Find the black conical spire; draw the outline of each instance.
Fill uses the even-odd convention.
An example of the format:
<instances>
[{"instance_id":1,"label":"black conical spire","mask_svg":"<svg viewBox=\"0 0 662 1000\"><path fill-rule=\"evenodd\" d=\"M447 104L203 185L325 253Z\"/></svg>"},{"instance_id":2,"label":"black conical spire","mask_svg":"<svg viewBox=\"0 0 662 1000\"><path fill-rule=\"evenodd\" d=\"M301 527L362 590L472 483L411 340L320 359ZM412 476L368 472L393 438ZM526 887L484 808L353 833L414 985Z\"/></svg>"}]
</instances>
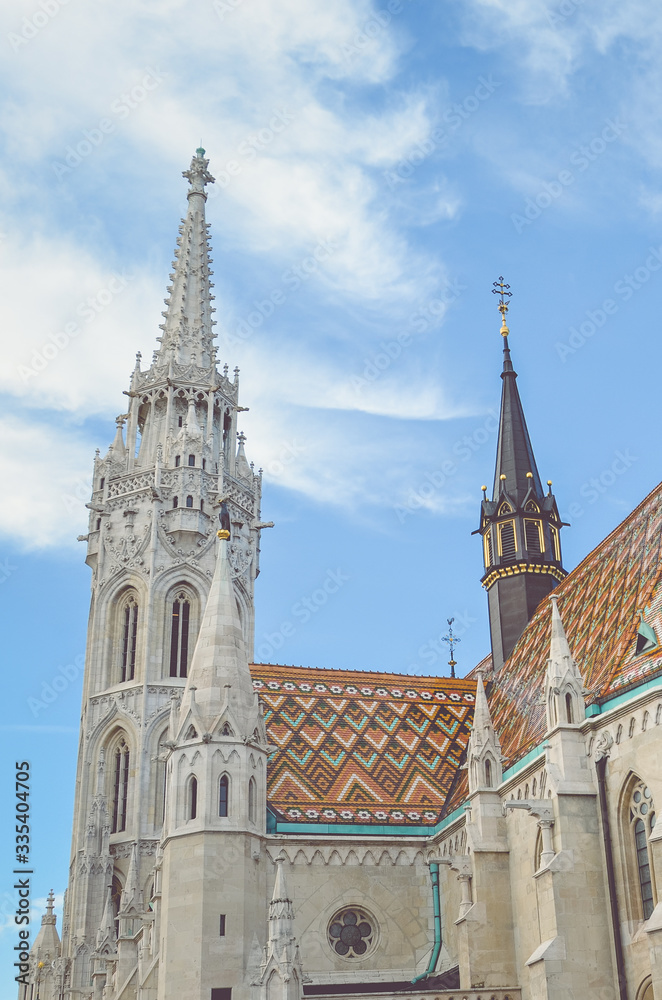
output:
<instances>
[{"instance_id":1,"label":"black conical spire","mask_svg":"<svg viewBox=\"0 0 662 1000\"><path fill-rule=\"evenodd\" d=\"M494 482L493 497L489 500L484 486L479 533L483 536L485 573L482 582L488 593L493 662L498 670L508 658L537 606L566 574L562 566L559 531L562 525L551 487L545 495L537 467L520 397L508 342L509 331L506 321L510 295L509 287L501 276L492 289L500 296L499 307L502 316L503 358L501 407Z\"/></svg>"},{"instance_id":2,"label":"black conical spire","mask_svg":"<svg viewBox=\"0 0 662 1000\"><path fill-rule=\"evenodd\" d=\"M528 493L532 485L538 499L542 500L544 494L533 451L517 385L517 376L511 360L507 334L504 334L504 357L501 377L503 381L493 496L498 497L504 489L514 500L521 502Z\"/></svg>"}]
</instances>

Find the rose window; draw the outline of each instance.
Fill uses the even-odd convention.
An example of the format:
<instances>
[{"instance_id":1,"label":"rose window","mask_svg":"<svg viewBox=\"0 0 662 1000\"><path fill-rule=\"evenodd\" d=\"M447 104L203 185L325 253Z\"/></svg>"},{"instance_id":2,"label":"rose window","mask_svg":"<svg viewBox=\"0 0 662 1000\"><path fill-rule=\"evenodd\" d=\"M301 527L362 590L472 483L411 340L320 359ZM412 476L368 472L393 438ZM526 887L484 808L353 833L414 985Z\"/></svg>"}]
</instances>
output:
<instances>
[{"instance_id":1,"label":"rose window","mask_svg":"<svg viewBox=\"0 0 662 1000\"><path fill-rule=\"evenodd\" d=\"M329 926L328 935L331 946L338 955L349 958L360 957L364 956L372 946L375 936L375 928L373 918L367 915L365 911L359 908L352 907L341 910L333 918Z\"/></svg>"}]
</instances>

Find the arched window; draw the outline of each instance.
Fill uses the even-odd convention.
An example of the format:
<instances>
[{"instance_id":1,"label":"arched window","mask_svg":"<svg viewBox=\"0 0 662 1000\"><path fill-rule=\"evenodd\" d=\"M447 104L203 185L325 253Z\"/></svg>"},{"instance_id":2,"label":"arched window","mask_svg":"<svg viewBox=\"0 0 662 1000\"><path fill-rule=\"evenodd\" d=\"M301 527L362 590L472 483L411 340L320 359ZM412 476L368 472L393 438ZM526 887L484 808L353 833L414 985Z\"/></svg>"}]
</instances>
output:
<instances>
[{"instance_id":1,"label":"arched window","mask_svg":"<svg viewBox=\"0 0 662 1000\"><path fill-rule=\"evenodd\" d=\"M204 510L204 502L202 498L200 501L200 512L202 513Z\"/></svg>"},{"instance_id":2,"label":"arched window","mask_svg":"<svg viewBox=\"0 0 662 1000\"><path fill-rule=\"evenodd\" d=\"M175 467L179 467L181 462L181 457L180 455L176 455L175 458Z\"/></svg>"},{"instance_id":3,"label":"arched window","mask_svg":"<svg viewBox=\"0 0 662 1000\"><path fill-rule=\"evenodd\" d=\"M135 675L138 613L138 604L135 594L130 594L125 600L121 613L122 634L121 639L121 681L133 680Z\"/></svg>"},{"instance_id":4,"label":"arched window","mask_svg":"<svg viewBox=\"0 0 662 1000\"><path fill-rule=\"evenodd\" d=\"M121 832L126 829L127 819L128 786L129 782L130 756L129 748L123 735L117 743L112 760L113 772L112 817L111 833Z\"/></svg>"},{"instance_id":5,"label":"arched window","mask_svg":"<svg viewBox=\"0 0 662 1000\"><path fill-rule=\"evenodd\" d=\"M248 814L249 822L255 824L256 820L256 785L255 778L251 777L249 782L248 795Z\"/></svg>"},{"instance_id":6,"label":"arched window","mask_svg":"<svg viewBox=\"0 0 662 1000\"><path fill-rule=\"evenodd\" d=\"M654 897L654 889L649 857L648 842L649 837L655 825L655 811L651 791L643 781L637 781L631 791L629 807L629 817L634 845L643 919L647 920L651 915L655 906Z\"/></svg>"},{"instance_id":7,"label":"arched window","mask_svg":"<svg viewBox=\"0 0 662 1000\"><path fill-rule=\"evenodd\" d=\"M170 677L186 677L188 668L189 652L190 616L191 605L190 598L185 591L177 592L172 604L170 646Z\"/></svg>"},{"instance_id":8,"label":"arched window","mask_svg":"<svg viewBox=\"0 0 662 1000\"><path fill-rule=\"evenodd\" d=\"M193 775L189 781L188 794L188 819L195 819L197 815L197 778Z\"/></svg>"},{"instance_id":9,"label":"arched window","mask_svg":"<svg viewBox=\"0 0 662 1000\"><path fill-rule=\"evenodd\" d=\"M484 763L485 779L485 786L489 788L493 787L492 786L492 768L490 759L486 758Z\"/></svg>"},{"instance_id":10,"label":"arched window","mask_svg":"<svg viewBox=\"0 0 662 1000\"><path fill-rule=\"evenodd\" d=\"M173 499L173 508L177 508L178 506L178 496L175 496Z\"/></svg>"},{"instance_id":11,"label":"arched window","mask_svg":"<svg viewBox=\"0 0 662 1000\"><path fill-rule=\"evenodd\" d=\"M186 498L186 507L188 508L192 508L193 506L193 499L192 495L188 495Z\"/></svg>"},{"instance_id":12,"label":"arched window","mask_svg":"<svg viewBox=\"0 0 662 1000\"><path fill-rule=\"evenodd\" d=\"M111 892L111 901L113 912L113 916L117 931L118 925L118 916L121 903L122 889L122 885L117 874L114 874L112 879Z\"/></svg>"},{"instance_id":13,"label":"arched window","mask_svg":"<svg viewBox=\"0 0 662 1000\"><path fill-rule=\"evenodd\" d=\"M194 467L195 465L195 455L193 454L189 454L188 459L188 466L190 467Z\"/></svg>"},{"instance_id":14,"label":"arched window","mask_svg":"<svg viewBox=\"0 0 662 1000\"><path fill-rule=\"evenodd\" d=\"M220 780L219 787L219 817L227 817L229 808L229 780L227 775L223 775Z\"/></svg>"},{"instance_id":15,"label":"arched window","mask_svg":"<svg viewBox=\"0 0 662 1000\"><path fill-rule=\"evenodd\" d=\"M574 723L573 715L572 696L569 691L565 696L566 719L567 723L572 724Z\"/></svg>"}]
</instances>

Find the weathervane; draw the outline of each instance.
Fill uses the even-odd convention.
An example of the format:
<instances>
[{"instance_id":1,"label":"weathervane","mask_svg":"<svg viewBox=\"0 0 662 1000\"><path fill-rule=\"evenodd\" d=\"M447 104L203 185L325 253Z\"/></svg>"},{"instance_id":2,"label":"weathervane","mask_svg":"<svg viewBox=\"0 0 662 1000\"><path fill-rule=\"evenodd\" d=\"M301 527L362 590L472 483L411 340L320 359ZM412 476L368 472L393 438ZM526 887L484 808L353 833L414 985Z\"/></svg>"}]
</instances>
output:
<instances>
[{"instance_id":1,"label":"weathervane","mask_svg":"<svg viewBox=\"0 0 662 1000\"><path fill-rule=\"evenodd\" d=\"M451 678L455 678L455 670L456 662L454 658L454 646L458 644L461 641L459 637L453 634L452 625L454 621L454 616L446 621L449 626L449 630L446 636L442 637L442 641L448 643L450 652L450 659L448 662L451 669Z\"/></svg>"},{"instance_id":2,"label":"weathervane","mask_svg":"<svg viewBox=\"0 0 662 1000\"><path fill-rule=\"evenodd\" d=\"M498 281L493 282L493 294L500 295L500 300L498 304L498 308L502 316L502 324L500 332L506 338L510 332L506 323L506 315L508 311L509 304L508 300L513 294L509 291L510 285L504 282L503 276L499 276Z\"/></svg>"}]
</instances>

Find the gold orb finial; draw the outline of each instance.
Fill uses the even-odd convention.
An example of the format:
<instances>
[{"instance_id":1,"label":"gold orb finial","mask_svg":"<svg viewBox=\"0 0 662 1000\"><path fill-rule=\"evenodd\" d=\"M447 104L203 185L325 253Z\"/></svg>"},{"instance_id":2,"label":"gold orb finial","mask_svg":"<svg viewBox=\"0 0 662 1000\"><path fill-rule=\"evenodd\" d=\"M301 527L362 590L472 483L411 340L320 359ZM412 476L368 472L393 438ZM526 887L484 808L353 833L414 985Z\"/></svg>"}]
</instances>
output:
<instances>
[{"instance_id":1,"label":"gold orb finial","mask_svg":"<svg viewBox=\"0 0 662 1000\"><path fill-rule=\"evenodd\" d=\"M505 474L501 474L499 478L500 478L501 481L505 481L507 477L506 476Z\"/></svg>"},{"instance_id":2,"label":"gold orb finial","mask_svg":"<svg viewBox=\"0 0 662 1000\"><path fill-rule=\"evenodd\" d=\"M485 493L487 492L487 486L482 484L481 489L482 490L484 494Z\"/></svg>"},{"instance_id":3,"label":"gold orb finial","mask_svg":"<svg viewBox=\"0 0 662 1000\"><path fill-rule=\"evenodd\" d=\"M526 473L526 478L531 479L533 478L533 474L530 471Z\"/></svg>"}]
</instances>

